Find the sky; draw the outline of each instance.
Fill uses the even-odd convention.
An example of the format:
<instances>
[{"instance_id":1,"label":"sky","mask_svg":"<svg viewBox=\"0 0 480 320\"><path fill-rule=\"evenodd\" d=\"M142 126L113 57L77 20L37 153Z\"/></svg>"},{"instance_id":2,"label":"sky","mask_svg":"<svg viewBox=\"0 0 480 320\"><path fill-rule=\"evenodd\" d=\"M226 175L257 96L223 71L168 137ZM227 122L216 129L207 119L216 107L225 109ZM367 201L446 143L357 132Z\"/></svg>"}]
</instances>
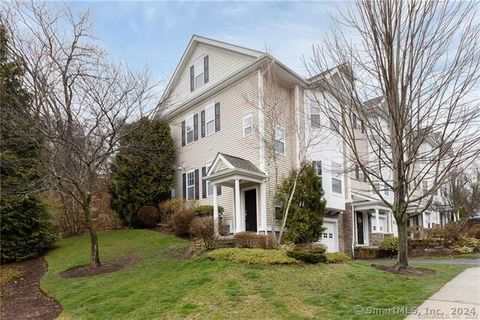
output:
<instances>
[{"instance_id":1,"label":"sky","mask_svg":"<svg viewBox=\"0 0 480 320\"><path fill-rule=\"evenodd\" d=\"M88 10L95 25L95 33L111 56L117 60L125 60L133 69L148 66L155 80L161 83L167 83L193 34L204 36L262 51L267 51L298 73L306 75L301 58L311 54L313 44L320 44L332 23L331 15L339 14L337 10L346 7L347 2L329 2L325 1L307 2L280 2L276 1L262 2L138 2L69 2L74 10Z\"/></svg>"}]
</instances>

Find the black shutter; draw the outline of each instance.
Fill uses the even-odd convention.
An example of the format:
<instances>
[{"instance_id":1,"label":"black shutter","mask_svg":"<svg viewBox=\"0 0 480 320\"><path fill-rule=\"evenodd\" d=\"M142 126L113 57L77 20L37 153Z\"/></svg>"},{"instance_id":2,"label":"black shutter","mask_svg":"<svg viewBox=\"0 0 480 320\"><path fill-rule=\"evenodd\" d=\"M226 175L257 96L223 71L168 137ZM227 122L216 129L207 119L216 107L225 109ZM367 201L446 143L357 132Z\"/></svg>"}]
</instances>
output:
<instances>
[{"instance_id":1,"label":"black shutter","mask_svg":"<svg viewBox=\"0 0 480 320\"><path fill-rule=\"evenodd\" d=\"M221 103L217 102L215 104L215 132L216 132L220 130L220 104Z\"/></svg>"},{"instance_id":2,"label":"black shutter","mask_svg":"<svg viewBox=\"0 0 480 320\"><path fill-rule=\"evenodd\" d=\"M217 186L217 195L221 195L221 186Z\"/></svg>"},{"instance_id":3,"label":"black shutter","mask_svg":"<svg viewBox=\"0 0 480 320\"><path fill-rule=\"evenodd\" d=\"M190 68L190 92L193 92L194 90L194 68L193 64Z\"/></svg>"},{"instance_id":4,"label":"black shutter","mask_svg":"<svg viewBox=\"0 0 480 320\"><path fill-rule=\"evenodd\" d=\"M205 112L203 109L201 112L201 136L202 138L205 137Z\"/></svg>"},{"instance_id":5,"label":"black shutter","mask_svg":"<svg viewBox=\"0 0 480 320\"><path fill-rule=\"evenodd\" d=\"M182 146L185 146L186 142L186 138L185 127L186 123L185 125L185 121L182 121L181 129L182 131Z\"/></svg>"},{"instance_id":6,"label":"black shutter","mask_svg":"<svg viewBox=\"0 0 480 320\"><path fill-rule=\"evenodd\" d=\"M198 139L198 114L195 114L193 118L194 124L194 141L197 141Z\"/></svg>"},{"instance_id":7,"label":"black shutter","mask_svg":"<svg viewBox=\"0 0 480 320\"><path fill-rule=\"evenodd\" d=\"M199 200L199 171L200 170L196 169L194 175L195 173L195 199Z\"/></svg>"},{"instance_id":8,"label":"black shutter","mask_svg":"<svg viewBox=\"0 0 480 320\"><path fill-rule=\"evenodd\" d=\"M209 57L208 55L204 57L204 82L205 84L208 83L209 79Z\"/></svg>"},{"instance_id":9,"label":"black shutter","mask_svg":"<svg viewBox=\"0 0 480 320\"><path fill-rule=\"evenodd\" d=\"M183 173L182 178L182 182L183 186L182 184L183 195L183 199L186 199L187 197L187 190L186 179L186 175L187 174Z\"/></svg>"},{"instance_id":10,"label":"black shutter","mask_svg":"<svg viewBox=\"0 0 480 320\"><path fill-rule=\"evenodd\" d=\"M203 179L206 175L206 166L202 167L202 198L207 198L207 190L206 181L207 180Z\"/></svg>"}]
</instances>

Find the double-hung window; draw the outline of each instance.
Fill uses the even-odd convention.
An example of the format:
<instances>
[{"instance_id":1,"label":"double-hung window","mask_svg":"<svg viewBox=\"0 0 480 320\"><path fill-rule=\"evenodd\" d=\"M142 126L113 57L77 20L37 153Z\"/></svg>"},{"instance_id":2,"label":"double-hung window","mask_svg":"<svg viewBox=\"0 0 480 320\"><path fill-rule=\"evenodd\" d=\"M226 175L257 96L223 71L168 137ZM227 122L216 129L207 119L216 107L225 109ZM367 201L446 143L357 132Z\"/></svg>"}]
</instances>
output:
<instances>
[{"instance_id":1,"label":"double-hung window","mask_svg":"<svg viewBox=\"0 0 480 320\"><path fill-rule=\"evenodd\" d=\"M211 197L209 196L213 195L214 190L213 186L209 181L205 181L206 193L206 197ZM209 165L205 166L205 173L207 173L208 172L211 165L210 163Z\"/></svg>"},{"instance_id":2,"label":"double-hung window","mask_svg":"<svg viewBox=\"0 0 480 320\"><path fill-rule=\"evenodd\" d=\"M359 165L355 165L355 176L356 180L361 181L365 181L365 177L364 174Z\"/></svg>"},{"instance_id":3,"label":"double-hung window","mask_svg":"<svg viewBox=\"0 0 480 320\"><path fill-rule=\"evenodd\" d=\"M330 129L336 132L339 132L340 126L340 124L338 120L334 118L330 118Z\"/></svg>"},{"instance_id":4,"label":"double-hung window","mask_svg":"<svg viewBox=\"0 0 480 320\"><path fill-rule=\"evenodd\" d=\"M243 135L244 137L248 136L252 134L252 114L250 113L243 117Z\"/></svg>"},{"instance_id":5,"label":"double-hung window","mask_svg":"<svg viewBox=\"0 0 480 320\"><path fill-rule=\"evenodd\" d=\"M208 55L203 55L196 59L190 67L190 93L204 86L204 84L208 83L209 79L209 60Z\"/></svg>"},{"instance_id":6,"label":"double-hung window","mask_svg":"<svg viewBox=\"0 0 480 320\"><path fill-rule=\"evenodd\" d=\"M310 117L311 127L314 128L320 128L321 124L321 119L320 115L321 111L320 107L317 103L313 103L311 104L310 113Z\"/></svg>"},{"instance_id":7,"label":"double-hung window","mask_svg":"<svg viewBox=\"0 0 480 320\"><path fill-rule=\"evenodd\" d=\"M428 191L428 181L424 180L423 182L422 180L423 194L426 194Z\"/></svg>"},{"instance_id":8,"label":"double-hung window","mask_svg":"<svg viewBox=\"0 0 480 320\"><path fill-rule=\"evenodd\" d=\"M274 135L275 145L275 149L276 153L283 155L285 155L285 129L280 127L276 127Z\"/></svg>"},{"instance_id":9,"label":"double-hung window","mask_svg":"<svg viewBox=\"0 0 480 320\"><path fill-rule=\"evenodd\" d=\"M195 71L194 75L195 89L197 89L201 88L204 84L204 56L200 57L194 62L194 71Z\"/></svg>"},{"instance_id":10,"label":"double-hung window","mask_svg":"<svg viewBox=\"0 0 480 320\"><path fill-rule=\"evenodd\" d=\"M332 164L332 187L332 191L333 193L342 194L342 189L341 172L341 167L337 164Z\"/></svg>"},{"instance_id":11,"label":"double-hung window","mask_svg":"<svg viewBox=\"0 0 480 320\"><path fill-rule=\"evenodd\" d=\"M187 183L186 190L187 188L187 199L195 199L195 172L193 171L191 171L187 173L186 181Z\"/></svg>"},{"instance_id":12,"label":"double-hung window","mask_svg":"<svg viewBox=\"0 0 480 320\"><path fill-rule=\"evenodd\" d=\"M192 143L194 140L194 119L192 114L191 116L187 117L185 121L185 128L186 144Z\"/></svg>"},{"instance_id":13,"label":"double-hung window","mask_svg":"<svg viewBox=\"0 0 480 320\"><path fill-rule=\"evenodd\" d=\"M214 104L212 104L205 108L205 130L206 136L208 136L214 133L215 133L215 111Z\"/></svg>"},{"instance_id":14,"label":"double-hung window","mask_svg":"<svg viewBox=\"0 0 480 320\"><path fill-rule=\"evenodd\" d=\"M317 176L322 177L322 161L314 161L314 168L316 171Z\"/></svg>"}]
</instances>

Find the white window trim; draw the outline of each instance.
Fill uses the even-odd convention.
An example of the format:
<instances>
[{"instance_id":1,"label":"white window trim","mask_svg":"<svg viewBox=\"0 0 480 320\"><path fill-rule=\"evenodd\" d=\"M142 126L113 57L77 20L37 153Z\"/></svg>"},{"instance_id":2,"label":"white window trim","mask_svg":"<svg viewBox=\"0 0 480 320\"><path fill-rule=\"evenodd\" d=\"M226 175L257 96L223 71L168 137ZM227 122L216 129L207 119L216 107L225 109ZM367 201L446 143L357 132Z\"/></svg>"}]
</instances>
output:
<instances>
[{"instance_id":1,"label":"white window trim","mask_svg":"<svg viewBox=\"0 0 480 320\"><path fill-rule=\"evenodd\" d=\"M339 195L342 195L343 193L343 184L341 178L333 177L332 178L332 183L331 190L332 188L332 193ZM340 192L335 191L333 187L333 181L336 180L340 182Z\"/></svg>"},{"instance_id":2,"label":"white window trim","mask_svg":"<svg viewBox=\"0 0 480 320\"><path fill-rule=\"evenodd\" d=\"M285 128L280 126L276 126L275 129L274 135L275 149L275 153L280 155L285 156L286 152L286 132ZM281 140L277 140L276 137L276 131L279 129L283 130L283 153L277 152L276 147L276 142Z\"/></svg>"},{"instance_id":3,"label":"white window trim","mask_svg":"<svg viewBox=\"0 0 480 320\"><path fill-rule=\"evenodd\" d=\"M196 193L195 186L195 170L193 169L191 170L186 172L186 198L187 200L191 200L195 199L195 191ZM190 186L189 183L189 174L193 174L193 185ZM189 198L189 191L188 193L189 187L193 187L193 197L191 198Z\"/></svg>"},{"instance_id":4,"label":"white window trim","mask_svg":"<svg viewBox=\"0 0 480 320\"><path fill-rule=\"evenodd\" d=\"M245 115L242 120L243 133L243 137L246 137L252 135L253 131L253 118L252 113L248 113L250 114ZM250 118L250 125L248 126L245 125L245 120L249 118ZM247 128L250 128L250 133L248 134L245 132Z\"/></svg>"},{"instance_id":5,"label":"white window trim","mask_svg":"<svg viewBox=\"0 0 480 320\"><path fill-rule=\"evenodd\" d=\"M205 113L205 137L209 136L215 133L216 120L215 115L215 104L213 103L205 107L204 111ZM207 109L210 109L208 108L212 108L213 119L209 120L207 120ZM213 121L213 132L209 133L208 132L208 123Z\"/></svg>"},{"instance_id":6,"label":"white window trim","mask_svg":"<svg viewBox=\"0 0 480 320\"><path fill-rule=\"evenodd\" d=\"M194 116L193 114L188 116L185 119L185 145L187 145L193 143L195 140L194 134L195 136L194 129L195 125L194 120ZM188 142L188 134L189 130L187 130L187 123L189 119L191 119L192 125L192 130L191 128L192 134L192 141L190 142Z\"/></svg>"},{"instance_id":7,"label":"white window trim","mask_svg":"<svg viewBox=\"0 0 480 320\"><path fill-rule=\"evenodd\" d=\"M204 67L205 69L204 63L204 59L205 55L202 55L196 59L193 63L192 65L194 66L194 91L203 87L204 85L205 87L204 76ZM198 76L199 76L202 75L202 84L201 86L197 86L197 82L196 80ZM201 64L201 71L200 73L196 73L200 70L197 70L196 66L200 65ZM200 61L201 59L201 62L197 62Z\"/></svg>"}]
</instances>

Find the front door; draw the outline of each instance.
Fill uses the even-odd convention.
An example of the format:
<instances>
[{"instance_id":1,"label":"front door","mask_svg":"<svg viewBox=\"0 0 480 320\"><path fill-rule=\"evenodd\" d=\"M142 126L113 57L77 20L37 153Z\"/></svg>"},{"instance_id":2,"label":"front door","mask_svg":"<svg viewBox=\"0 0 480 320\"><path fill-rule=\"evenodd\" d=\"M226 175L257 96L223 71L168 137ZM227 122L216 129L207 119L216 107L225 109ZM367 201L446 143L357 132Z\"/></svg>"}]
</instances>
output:
<instances>
[{"instance_id":1,"label":"front door","mask_svg":"<svg viewBox=\"0 0 480 320\"><path fill-rule=\"evenodd\" d=\"M255 232L257 231L257 212L256 189L251 189L253 190L249 190L245 191L245 213L246 231L250 231Z\"/></svg>"},{"instance_id":2,"label":"front door","mask_svg":"<svg viewBox=\"0 0 480 320\"><path fill-rule=\"evenodd\" d=\"M357 244L361 245L365 244L364 241L364 230L363 213L361 212L356 212L356 217L357 235Z\"/></svg>"}]
</instances>

